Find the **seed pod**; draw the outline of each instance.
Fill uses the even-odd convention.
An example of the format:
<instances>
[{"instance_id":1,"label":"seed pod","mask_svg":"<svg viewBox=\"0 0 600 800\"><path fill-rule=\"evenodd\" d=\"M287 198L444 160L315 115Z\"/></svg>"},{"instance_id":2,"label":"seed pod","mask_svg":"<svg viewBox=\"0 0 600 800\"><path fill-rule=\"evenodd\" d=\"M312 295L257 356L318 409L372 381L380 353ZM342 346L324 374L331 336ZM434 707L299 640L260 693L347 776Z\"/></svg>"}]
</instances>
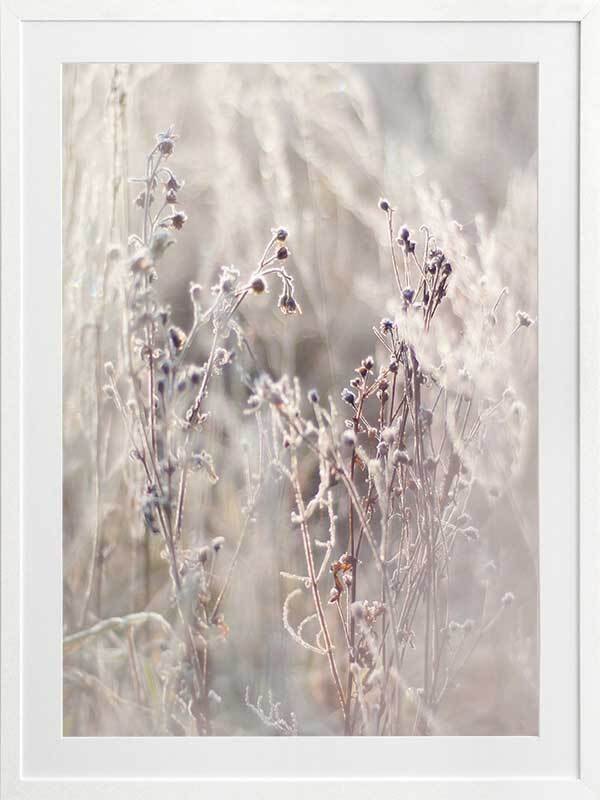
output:
<instances>
[{"instance_id":1,"label":"seed pod","mask_svg":"<svg viewBox=\"0 0 600 800\"><path fill-rule=\"evenodd\" d=\"M347 388L344 388L342 391L341 396L344 401L353 407L355 407L356 403L356 397L354 393Z\"/></svg>"},{"instance_id":2,"label":"seed pod","mask_svg":"<svg viewBox=\"0 0 600 800\"><path fill-rule=\"evenodd\" d=\"M250 284L251 291L255 294L261 294L265 292L267 288L266 282L262 276L258 275L253 277Z\"/></svg>"},{"instance_id":3,"label":"seed pod","mask_svg":"<svg viewBox=\"0 0 600 800\"><path fill-rule=\"evenodd\" d=\"M183 348L187 339L186 335L182 329L176 326L170 327L168 332L170 341L173 347L176 352L180 352Z\"/></svg>"}]
</instances>

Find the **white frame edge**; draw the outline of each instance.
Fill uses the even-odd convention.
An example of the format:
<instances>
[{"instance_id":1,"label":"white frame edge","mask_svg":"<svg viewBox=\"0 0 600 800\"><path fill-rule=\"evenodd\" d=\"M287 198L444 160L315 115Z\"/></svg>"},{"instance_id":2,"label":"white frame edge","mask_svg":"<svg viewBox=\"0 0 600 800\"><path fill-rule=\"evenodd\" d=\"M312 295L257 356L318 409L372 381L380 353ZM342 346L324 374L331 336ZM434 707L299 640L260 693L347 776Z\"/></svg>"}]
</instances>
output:
<instances>
[{"instance_id":1,"label":"white frame edge","mask_svg":"<svg viewBox=\"0 0 600 800\"><path fill-rule=\"evenodd\" d=\"M93 0L2 0L2 6L10 10L21 21L105 20L138 21L167 19L171 21L436 21L444 22L461 21L490 21L533 22L554 21L581 22L596 5L597 0L487 0L483 3L478 0L429 0L425 3L416 3L412 0L370 0L367 11L364 0L347 0L342 4L337 0L281 0L276 4L269 0L252 0L251 4L240 0L180 0L175 4L165 0L128 0L127 4L118 0L104 0L100 3Z\"/></svg>"},{"instance_id":2,"label":"white frame edge","mask_svg":"<svg viewBox=\"0 0 600 800\"><path fill-rule=\"evenodd\" d=\"M600 319L598 308L600 281L598 276L600 245L600 91L600 4L596 3L581 21L580 38L580 338L579 346L580 386L580 717L580 779L600 799L600 763L598 757L598 743L600 739L600 687L598 679L600 663L600 539L597 534L600 508Z\"/></svg>"},{"instance_id":3,"label":"white frame edge","mask_svg":"<svg viewBox=\"0 0 600 800\"><path fill-rule=\"evenodd\" d=\"M20 785L20 662L21 630L20 625L21 591L19 580L20 549L19 539L21 468L21 379L20 375L21 283L21 180L20 47L20 19L15 12L3 3L0 8L0 176L1 348L1 493L2 499L0 553L2 572L0 604L1 614L1 674L0 687L1 728L0 793L3 799L16 798L24 794ZM13 564L13 569L7 569L7 564Z\"/></svg>"},{"instance_id":4,"label":"white frame edge","mask_svg":"<svg viewBox=\"0 0 600 800\"><path fill-rule=\"evenodd\" d=\"M179 20L416 21L566 21L580 23L580 330L579 334L580 400L580 697L580 742L579 777L574 780L554 780L352 781L352 800L389 796L402 789L404 796L440 800L447 797L449 784L459 784L462 800L520 800L562 800L566 798L600 798L600 680L600 538L597 531L600 511L600 173L600 0L488 0L430 0L424 8L410 0L370 0L367 13L364 0L347 0L342 6L334 0L280 0L276 14L271 0L253 0L251 9L240 0L179 0L175 8L168 0L105 0L100 4L83 0L0 0L1 172L1 389L2 497L1 522L1 723L0 800L47 800L78 797L82 789L90 799L107 797L121 782L91 781L82 785L56 781L26 781L21 778L20 707L21 588L19 578L21 502L21 387L20 361L22 317L21 290L22 221L21 216L21 23L26 21L175 19ZM217 781L221 799L236 798L253 783L261 799L300 798L321 784L320 797L339 795L342 786L326 781L233 781ZM176 783L178 800L197 797L199 782L124 781L123 797L144 800L154 796L150 784L161 790Z\"/></svg>"}]
</instances>

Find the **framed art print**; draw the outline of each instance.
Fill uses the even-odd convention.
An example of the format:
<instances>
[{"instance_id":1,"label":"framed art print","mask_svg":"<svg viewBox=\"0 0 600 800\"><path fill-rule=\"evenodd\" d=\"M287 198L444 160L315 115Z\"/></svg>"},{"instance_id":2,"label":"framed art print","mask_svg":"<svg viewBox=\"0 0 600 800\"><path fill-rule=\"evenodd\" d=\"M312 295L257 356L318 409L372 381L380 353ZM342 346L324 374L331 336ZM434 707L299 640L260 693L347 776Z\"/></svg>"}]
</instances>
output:
<instances>
[{"instance_id":1,"label":"framed art print","mask_svg":"<svg viewBox=\"0 0 600 800\"><path fill-rule=\"evenodd\" d=\"M347 794L351 797L597 797L600 785L592 744L598 731L598 445L597 320L599 13L594 3L452 4L332 8L258 3L246 10L194 5L67 3L2 3L3 524L2 529L2 797L190 796L206 790L227 798Z\"/></svg>"}]
</instances>

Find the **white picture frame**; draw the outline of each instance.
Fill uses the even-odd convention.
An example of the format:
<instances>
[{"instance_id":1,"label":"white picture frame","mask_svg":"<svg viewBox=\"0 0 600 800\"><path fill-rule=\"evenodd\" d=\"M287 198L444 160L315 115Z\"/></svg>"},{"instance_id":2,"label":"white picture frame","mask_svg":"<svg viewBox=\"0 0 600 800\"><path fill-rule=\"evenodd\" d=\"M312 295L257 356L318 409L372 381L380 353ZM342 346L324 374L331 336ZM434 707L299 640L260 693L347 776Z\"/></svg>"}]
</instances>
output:
<instances>
[{"instance_id":1,"label":"white picture frame","mask_svg":"<svg viewBox=\"0 0 600 800\"><path fill-rule=\"evenodd\" d=\"M203 791L225 798L285 798L345 796L352 800L401 796L425 800L436 798L558 800L564 798L600 798L600 681L600 410L600 278L600 0L440 0L418 4L412 0L349 0L345 3L283 0L255 0L251 3L181 0L176 4L163 0L1 0L1 40L2 478L1 597L2 731L1 800L100 798L193 798ZM30 274L45 269L43 247L60 248L60 231L51 227L60 204L60 157L53 163L46 157L35 176L57 202L33 232L27 222L32 185L23 181L42 152L35 150L42 134L28 112L33 98L27 96L36 59L45 59L46 31L71 25L73 47L66 60L86 60L86 37L93 27L114 23L118 43L130 26L146 21L194 24L286 24L343 24L487 25L515 24L575 26L579 85L578 116L579 165L571 180L578 180L578 238L573 230L573 247L578 250L579 282L578 302L572 286L573 342L577 355L571 369L577 380L568 389L573 418L573 499L567 512L578 515L572 553L578 558L573 577L573 607L568 606L566 641L577 667L567 688L574 730L550 741L538 763L532 745L532 771L501 769L502 743L472 744L470 769L466 758L447 768L404 770L400 761L411 759L410 743L367 739L359 742L366 760L381 747L392 767L384 774L356 770L358 750L345 754L343 739L328 745L334 767L327 768L324 744L268 739L254 752L250 740L232 742L232 753L248 752L262 763L245 774L219 755L229 746L227 739L213 740L208 751L198 740L175 742L190 757L220 764L220 772L170 773L148 775L140 764L144 749L161 745L140 740L85 740L69 750L72 768L59 765L50 746L39 775L25 740L24 720L35 716L43 738L60 743L60 731L52 727L54 702L37 679L39 664L60 662L59 631L54 646L43 643L48 598L56 598L57 581L50 577L32 593L30 571L39 569L46 533L39 510L51 496L40 483L34 494L28 484L33 455L30 433L23 435L26 423L39 437L40 481L48 475L50 490L60 484L60 429L48 433L43 409L60 403L60 387L51 370L60 360L60 292L35 297L36 319L31 318ZM547 579L541 602L554 610L552 595L562 587L556 563L546 559ZM60 106L50 94L45 110L49 140L60 127ZM137 42L130 60L160 60ZM299 773L298 765L322 757L323 765L306 776ZM540 373L541 403L558 411ZM31 363L38 356L41 390L31 383ZM40 553L36 560L29 528L36 519ZM40 632L40 651L23 646L24 639ZM540 240L562 221L550 218L540 230ZM58 39L48 49L54 59L61 57ZM566 97L564 108L555 107L555 114L572 114ZM416 763L428 762L421 744ZM541 117L540 137L551 137ZM526 39L513 42L512 59ZM528 753L528 742L516 742L516 748ZM540 319L545 315L543 292L540 296ZM555 303L547 309L548 315L561 312ZM121 60L95 53L96 60ZM575 163L564 166L574 174Z\"/></svg>"}]
</instances>

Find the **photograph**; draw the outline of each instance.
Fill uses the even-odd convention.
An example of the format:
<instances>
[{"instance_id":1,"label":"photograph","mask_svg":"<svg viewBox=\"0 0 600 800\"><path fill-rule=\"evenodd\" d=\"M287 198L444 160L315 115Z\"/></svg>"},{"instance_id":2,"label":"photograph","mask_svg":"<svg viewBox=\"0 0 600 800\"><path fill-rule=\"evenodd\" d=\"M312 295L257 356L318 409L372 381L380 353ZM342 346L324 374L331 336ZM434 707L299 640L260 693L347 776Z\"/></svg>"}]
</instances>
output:
<instances>
[{"instance_id":1,"label":"photograph","mask_svg":"<svg viewBox=\"0 0 600 800\"><path fill-rule=\"evenodd\" d=\"M64 63L62 69L62 729L63 737L326 737L539 736L538 254L538 65L534 63L294 63Z\"/></svg>"}]
</instances>

